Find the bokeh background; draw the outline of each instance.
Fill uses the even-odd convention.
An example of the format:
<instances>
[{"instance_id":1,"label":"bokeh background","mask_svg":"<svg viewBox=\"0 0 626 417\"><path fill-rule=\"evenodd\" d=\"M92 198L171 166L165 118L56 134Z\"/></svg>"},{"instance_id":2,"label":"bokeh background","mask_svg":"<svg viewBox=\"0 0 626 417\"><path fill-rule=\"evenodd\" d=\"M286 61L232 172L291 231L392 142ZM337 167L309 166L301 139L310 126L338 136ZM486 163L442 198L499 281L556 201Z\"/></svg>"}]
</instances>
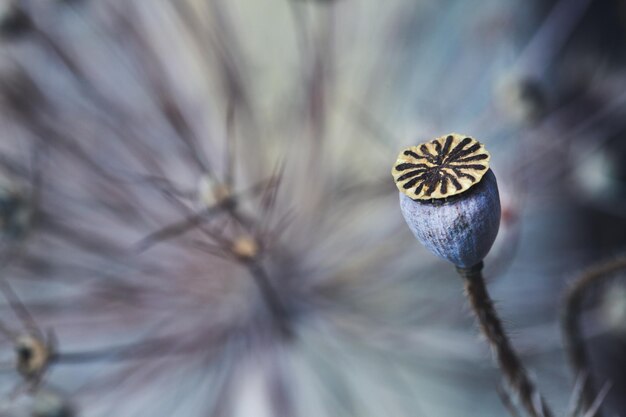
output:
<instances>
[{"instance_id":1,"label":"bokeh background","mask_svg":"<svg viewBox=\"0 0 626 417\"><path fill-rule=\"evenodd\" d=\"M460 0L2 0L0 7L0 253L1 271L0 416L234 416L239 417L506 416L501 377L477 331L453 267L430 254L414 240L401 217L390 169L400 149L453 131L470 135L487 144L498 181L503 211L499 237L485 263L489 288L524 363L558 415L566 416L578 373L569 366L560 323L568 290L585 270L622 256L626 241L626 6L619 0L487 0L479 2ZM607 416L626 416L626 274L618 270L585 291L580 316L591 379L600 387L612 381L602 409ZM54 333L56 354L37 385L15 371L16 335L39 333Z\"/></svg>"}]
</instances>

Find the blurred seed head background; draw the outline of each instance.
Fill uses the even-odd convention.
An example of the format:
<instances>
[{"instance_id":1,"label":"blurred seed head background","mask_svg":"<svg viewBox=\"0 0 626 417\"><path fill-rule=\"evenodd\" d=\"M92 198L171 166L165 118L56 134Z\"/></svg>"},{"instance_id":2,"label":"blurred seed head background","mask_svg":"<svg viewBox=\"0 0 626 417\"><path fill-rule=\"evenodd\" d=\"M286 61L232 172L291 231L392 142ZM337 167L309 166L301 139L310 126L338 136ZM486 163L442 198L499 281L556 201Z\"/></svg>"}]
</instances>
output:
<instances>
[{"instance_id":1,"label":"blurred seed head background","mask_svg":"<svg viewBox=\"0 0 626 417\"><path fill-rule=\"evenodd\" d=\"M486 261L486 277L519 352L555 409L564 415L577 376L568 367L558 322L567 288L584 268L619 255L626 239L624 44L626 10L618 0L487 1L221 0L1 0L0 7L0 260L2 269L0 415L17 416L383 416L501 416L507 412L499 397L501 379L475 332L454 269L419 246L404 223L389 170L400 149L453 131L471 135L487 145L500 191L502 210L500 233ZM624 416L624 274L618 272L584 296L583 327L594 381L613 384L603 409Z\"/></svg>"}]
</instances>

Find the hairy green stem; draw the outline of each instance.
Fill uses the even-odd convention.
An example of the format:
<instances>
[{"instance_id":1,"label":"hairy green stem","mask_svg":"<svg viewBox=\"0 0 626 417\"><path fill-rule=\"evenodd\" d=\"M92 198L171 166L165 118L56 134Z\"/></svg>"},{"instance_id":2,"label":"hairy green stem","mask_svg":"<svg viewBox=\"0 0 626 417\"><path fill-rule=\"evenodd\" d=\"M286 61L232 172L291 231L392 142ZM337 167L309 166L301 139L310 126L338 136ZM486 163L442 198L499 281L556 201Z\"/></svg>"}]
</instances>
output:
<instances>
[{"instance_id":1,"label":"hairy green stem","mask_svg":"<svg viewBox=\"0 0 626 417\"><path fill-rule=\"evenodd\" d=\"M496 361L510 387L519 397L521 403L531 417L552 417L553 415L545 401L538 392L528 375L503 328L501 321L496 312L486 287L482 273L483 263L482 262L470 268L457 268L458 272L464 280L465 286L465 293L476 316L482 333L486 338L495 356Z\"/></svg>"}]
</instances>

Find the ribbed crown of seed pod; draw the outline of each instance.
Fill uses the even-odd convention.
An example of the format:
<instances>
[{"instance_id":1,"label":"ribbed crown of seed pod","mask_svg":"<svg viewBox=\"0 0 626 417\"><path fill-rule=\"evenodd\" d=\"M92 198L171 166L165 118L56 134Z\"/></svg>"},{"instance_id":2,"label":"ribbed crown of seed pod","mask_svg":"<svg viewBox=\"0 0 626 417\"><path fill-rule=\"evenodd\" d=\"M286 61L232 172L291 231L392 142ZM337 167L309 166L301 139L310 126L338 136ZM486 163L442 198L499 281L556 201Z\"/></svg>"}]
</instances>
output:
<instances>
[{"instance_id":1,"label":"ribbed crown of seed pod","mask_svg":"<svg viewBox=\"0 0 626 417\"><path fill-rule=\"evenodd\" d=\"M497 235L500 219L500 204L497 184L495 176L489 168L490 155L485 149L483 144L468 136L453 133L422 144L410 147L402 151L392 169L392 175L400 192L400 205L402 213L409 227L417 239L434 254L451 262L459 268L468 268L480 263L489 251Z\"/></svg>"}]
</instances>

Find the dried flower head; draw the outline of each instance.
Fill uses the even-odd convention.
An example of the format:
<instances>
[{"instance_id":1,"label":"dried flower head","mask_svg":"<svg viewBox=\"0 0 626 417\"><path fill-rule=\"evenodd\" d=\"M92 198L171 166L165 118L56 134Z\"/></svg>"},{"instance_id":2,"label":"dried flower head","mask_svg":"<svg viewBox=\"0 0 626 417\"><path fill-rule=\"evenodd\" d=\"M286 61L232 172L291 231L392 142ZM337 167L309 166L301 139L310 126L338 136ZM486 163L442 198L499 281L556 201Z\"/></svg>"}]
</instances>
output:
<instances>
[{"instance_id":1,"label":"dried flower head","mask_svg":"<svg viewBox=\"0 0 626 417\"><path fill-rule=\"evenodd\" d=\"M392 170L392 174L399 190L413 200L441 199L462 193L479 182L489 167L490 155L481 143L468 136L453 133L448 135L439 137L429 142L407 148L400 153Z\"/></svg>"},{"instance_id":2,"label":"dried flower head","mask_svg":"<svg viewBox=\"0 0 626 417\"><path fill-rule=\"evenodd\" d=\"M402 213L409 227L417 239L434 254L451 262L459 268L467 268L479 264L488 253L498 232L500 220L500 204L496 178L488 166L490 156L482 144L470 137L452 134L403 150L391 171L400 192L400 204Z\"/></svg>"}]
</instances>

